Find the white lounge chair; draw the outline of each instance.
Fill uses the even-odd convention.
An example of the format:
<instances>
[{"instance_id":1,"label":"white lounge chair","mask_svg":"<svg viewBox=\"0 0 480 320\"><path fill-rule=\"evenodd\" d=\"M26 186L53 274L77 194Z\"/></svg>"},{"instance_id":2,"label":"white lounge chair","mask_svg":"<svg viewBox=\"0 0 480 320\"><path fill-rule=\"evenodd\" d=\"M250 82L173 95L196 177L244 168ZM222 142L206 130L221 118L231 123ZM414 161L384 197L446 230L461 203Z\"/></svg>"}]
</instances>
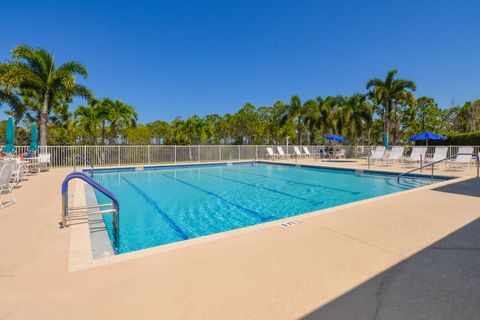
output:
<instances>
[{"instance_id":1,"label":"white lounge chair","mask_svg":"<svg viewBox=\"0 0 480 320\"><path fill-rule=\"evenodd\" d=\"M0 208L4 208L6 203L7 204L12 204L16 202L16 199L12 190L12 187L11 180L14 168L13 164L9 163L7 163L2 166L0 170L0 194L7 193L11 193L12 199L10 202L5 203L0 200Z\"/></svg>"},{"instance_id":2,"label":"white lounge chair","mask_svg":"<svg viewBox=\"0 0 480 320\"><path fill-rule=\"evenodd\" d=\"M275 153L271 147L268 147L266 148L267 152L266 158L270 157L272 160L276 160L274 159L279 155Z\"/></svg>"},{"instance_id":3,"label":"white lounge chair","mask_svg":"<svg viewBox=\"0 0 480 320\"><path fill-rule=\"evenodd\" d=\"M447 158L448 151L448 147L446 146L438 146L436 147L432 158L427 161L427 163L431 163L439 161L444 159Z\"/></svg>"},{"instance_id":4,"label":"white lounge chair","mask_svg":"<svg viewBox=\"0 0 480 320\"><path fill-rule=\"evenodd\" d=\"M309 150L307 146L303 146L303 150L304 150L305 157L311 157L312 155Z\"/></svg>"},{"instance_id":5,"label":"white lounge chair","mask_svg":"<svg viewBox=\"0 0 480 320\"><path fill-rule=\"evenodd\" d=\"M458 168L467 167L471 164L472 160L472 155L474 151L473 147L459 147L458 150L456 158L452 160L448 160L447 163L447 167L454 168Z\"/></svg>"},{"instance_id":6,"label":"white lounge chair","mask_svg":"<svg viewBox=\"0 0 480 320\"><path fill-rule=\"evenodd\" d=\"M23 179L25 172L26 172L24 167L21 163L21 158L17 157L12 159L12 162L14 166L14 168L11 181L12 187L14 187L18 185L19 183L23 181Z\"/></svg>"},{"instance_id":7,"label":"white lounge chair","mask_svg":"<svg viewBox=\"0 0 480 320\"><path fill-rule=\"evenodd\" d=\"M418 163L425 161L425 157L427 149L426 147L420 146L414 146L410 155L410 156L404 159L403 162L406 165Z\"/></svg>"},{"instance_id":8,"label":"white lounge chair","mask_svg":"<svg viewBox=\"0 0 480 320\"><path fill-rule=\"evenodd\" d=\"M292 147L294 148L294 153L295 157L300 158L301 158L305 156L305 154L303 154L300 150L298 146L297 146Z\"/></svg>"},{"instance_id":9,"label":"white lounge chair","mask_svg":"<svg viewBox=\"0 0 480 320\"><path fill-rule=\"evenodd\" d=\"M439 161L443 159L447 158L448 151L448 147L446 146L436 146L435 149L434 154L432 158L429 162L434 162Z\"/></svg>"},{"instance_id":10,"label":"white lounge chair","mask_svg":"<svg viewBox=\"0 0 480 320\"><path fill-rule=\"evenodd\" d=\"M383 159L384 159L385 155L385 147L383 146L377 146L373 151L372 149L372 153L370 157L364 158L365 160L365 164L367 164L369 160L371 162L369 163L374 163Z\"/></svg>"},{"instance_id":11,"label":"white lounge chair","mask_svg":"<svg viewBox=\"0 0 480 320\"><path fill-rule=\"evenodd\" d=\"M393 147L392 148L392 149L388 156L385 158L381 160L379 164L386 165L392 165L401 160L402 160L403 157L404 147L400 147L397 146Z\"/></svg>"},{"instance_id":12,"label":"white lounge chair","mask_svg":"<svg viewBox=\"0 0 480 320\"><path fill-rule=\"evenodd\" d=\"M284 152L282 147L281 146L277 146L277 150L278 152L279 158L283 158L285 159L289 157L289 154L287 154Z\"/></svg>"}]
</instances>

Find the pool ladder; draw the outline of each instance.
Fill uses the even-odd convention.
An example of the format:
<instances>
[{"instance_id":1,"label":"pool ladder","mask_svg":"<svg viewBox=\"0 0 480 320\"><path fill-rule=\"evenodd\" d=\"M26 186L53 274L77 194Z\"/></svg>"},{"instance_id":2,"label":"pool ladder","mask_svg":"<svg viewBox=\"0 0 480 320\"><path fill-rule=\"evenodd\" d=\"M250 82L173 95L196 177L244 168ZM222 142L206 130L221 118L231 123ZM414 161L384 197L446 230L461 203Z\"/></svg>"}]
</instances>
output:
<instances>
[{"instance_id":1,"label":"pool ladder","mask_svg":"<svg viewBox=\"0 0 480 320\"><path fill-rule=\"evenodd\" d=\"M75 171L66 176L62 184L61 192L62 194L62 220L59 227L63 228L67 226L67 221L72 218L86 217L86 216L94 214L113 214L113 232L114 240L118 242L119 232L119 213L120 209L118 201L113 193L84 173ZM68 182L73 179L80 179L82 180L103 194L111 200L112 200L112 203L72 207L68 207ZM92 212L91 209L99 209Z\"/></svg>"},{"instance_id":2,"label":"pool ladder","mask_svg":"<svg viewBox=\"0 0 480 320\"><path fill-rule=\"evenodd\" d=\"M77 159L83 160L85 163L89 164L91 168L90 175L92 177L93 177L94 167L93 163L87 158L80 155L75 155L73 161L74 167L74 171L78 171L76 170L77 166Z\"/></svg>"}]
</instances>

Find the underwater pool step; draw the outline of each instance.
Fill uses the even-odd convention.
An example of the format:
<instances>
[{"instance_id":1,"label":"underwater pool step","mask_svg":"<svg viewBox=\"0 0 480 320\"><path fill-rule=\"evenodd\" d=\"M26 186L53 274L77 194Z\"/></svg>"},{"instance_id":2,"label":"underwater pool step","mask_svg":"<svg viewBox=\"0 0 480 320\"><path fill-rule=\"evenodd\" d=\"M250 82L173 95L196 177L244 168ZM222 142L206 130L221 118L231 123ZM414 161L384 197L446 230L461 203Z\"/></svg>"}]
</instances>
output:
<instances>
[{"instance_id":1,"label":"underwater pool step","mask_svg":"<svg viewBox=\"0 0 480 320\"><path fill-rule=\"evenodd\" d=\"M75 217L91 215L96 214L104 214L113 213L117 212L116 209L107 209L107 210L89 211L81 211L69 212L68 217Z\"/></svg>"},{"instance_id":2,"label":"underwater pool step","mask_svg":"<svg viewBox=\"0 0 480 320\"><path fill-rule=\"evenodd\" d=\"M113 203L109 203L107 204L103 204L93 205L85 206L69 207L68 210L71 211L82 210L96 208L111 206L113 206Z\"/></svg>"}]
</instances>

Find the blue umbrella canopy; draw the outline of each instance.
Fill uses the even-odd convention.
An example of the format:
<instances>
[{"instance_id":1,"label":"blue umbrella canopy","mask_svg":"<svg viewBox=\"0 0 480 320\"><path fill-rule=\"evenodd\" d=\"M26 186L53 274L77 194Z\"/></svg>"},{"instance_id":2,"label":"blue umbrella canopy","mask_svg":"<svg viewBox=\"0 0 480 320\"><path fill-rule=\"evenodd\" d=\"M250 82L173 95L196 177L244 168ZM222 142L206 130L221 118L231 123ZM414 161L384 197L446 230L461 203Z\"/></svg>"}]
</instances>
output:
<instances>
[{"instance_id":1,"label":"blue umbrella canopy","mask_svg":"<svg viewBox=\"0 0 480 320\"><path fill-rule=\"evenodd\" d=\"M6 144L2 151L5 153L15 153L16 149L14 145L14 134L15 128L13 120L10 116L7 121L6 132Z\"/></svg>"},{"instance_id":2,"label":"blue umbrella canopy","mask_svg":"<svg viewBox=\"0 0 480 320\"><path fill-rule=\"evenodd\" d=\"M410 141L425 140L447 140L447 137L427 131L420 134L415 135L411 137L410 136Z\"/></svg>"},{"instance_id":3,"label":"blue umbrella canopy","mask_svg":"<svg viewBox=\"0 0 480 320\"><path fill-rule=\"evenodd\" d=\"M31 151L37 152L39 148L38 147L38 130L36 124L33 124L31 128L31 143L28 150Z\"/></svg>"},{"instance_id":4,"label":"blue umbrella canopy","mask_svg":"<svg viewBox=\"0 0 480 320\"><path fill-rule=\"evenodd\" d=\"M340 136L334 135L328 135L324 136L325 139L330 140L341 142L343 142L347 141L346 139Z\"/></svg>"}]
</instances>

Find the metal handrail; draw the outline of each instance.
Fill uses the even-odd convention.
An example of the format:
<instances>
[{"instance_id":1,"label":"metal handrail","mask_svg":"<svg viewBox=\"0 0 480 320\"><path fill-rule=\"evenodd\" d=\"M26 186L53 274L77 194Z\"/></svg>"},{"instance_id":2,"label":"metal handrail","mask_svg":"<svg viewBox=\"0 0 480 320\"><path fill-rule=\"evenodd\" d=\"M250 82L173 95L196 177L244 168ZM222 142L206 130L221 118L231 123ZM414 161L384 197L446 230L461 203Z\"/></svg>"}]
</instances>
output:
<instances>
[{"instance_id":1,"label":"metal handrail","mask_svg":"<svg viewBox=\"0 0 480 320\"><path fill-rule=\"evenodd\" d=\"M76 171L76 160L78 159L82 160L91 166L91 169L90 176L93 177L94 167L93 163L87 158L80 155L76 155L73 160L74 164L74 171Z\"/></svg>"},{"instance_id":2,"label":"metal handrail","mask_svg":"<svg viewBox=\"0 0 480 320\"><path fill-rule=\"evenodd\" d=\"M94 180L85 174L81 172L73 172L66 176L62 184L61 190L62 196L62 217L61 228L66 227L66 221L68 214L68 182L73 179L77 178L84 181L103 194L112 200L112 205L115 211L113 213L113 231L114 237L116 241L118 240L119 230L119 212L120 208L119 203L117 199L114 194Z\"/></svg>"},{"instance_id":3,"label":"metal handrail","mask_svg":"<svg viewBox=\"0 0 480 320\"><path fill-rule=\"evenodd\" d=\"M443 159L436 161L430 163L411 170L401 174L397 176L397 183L400 183L400 179L401 177L409 174L418 170L422 170L427 167L430 166L432 167L431 173L431 177L433 180L434 176L434 169L435 165L442 162L450 159L455 158L460 155L470 155L476 158L477 168L477 177L479 177L480 173L480 157L478 154L472 153L473 154L467 153L457 153L459 154L452 155Z\"/></svg>"}]
</instances>

